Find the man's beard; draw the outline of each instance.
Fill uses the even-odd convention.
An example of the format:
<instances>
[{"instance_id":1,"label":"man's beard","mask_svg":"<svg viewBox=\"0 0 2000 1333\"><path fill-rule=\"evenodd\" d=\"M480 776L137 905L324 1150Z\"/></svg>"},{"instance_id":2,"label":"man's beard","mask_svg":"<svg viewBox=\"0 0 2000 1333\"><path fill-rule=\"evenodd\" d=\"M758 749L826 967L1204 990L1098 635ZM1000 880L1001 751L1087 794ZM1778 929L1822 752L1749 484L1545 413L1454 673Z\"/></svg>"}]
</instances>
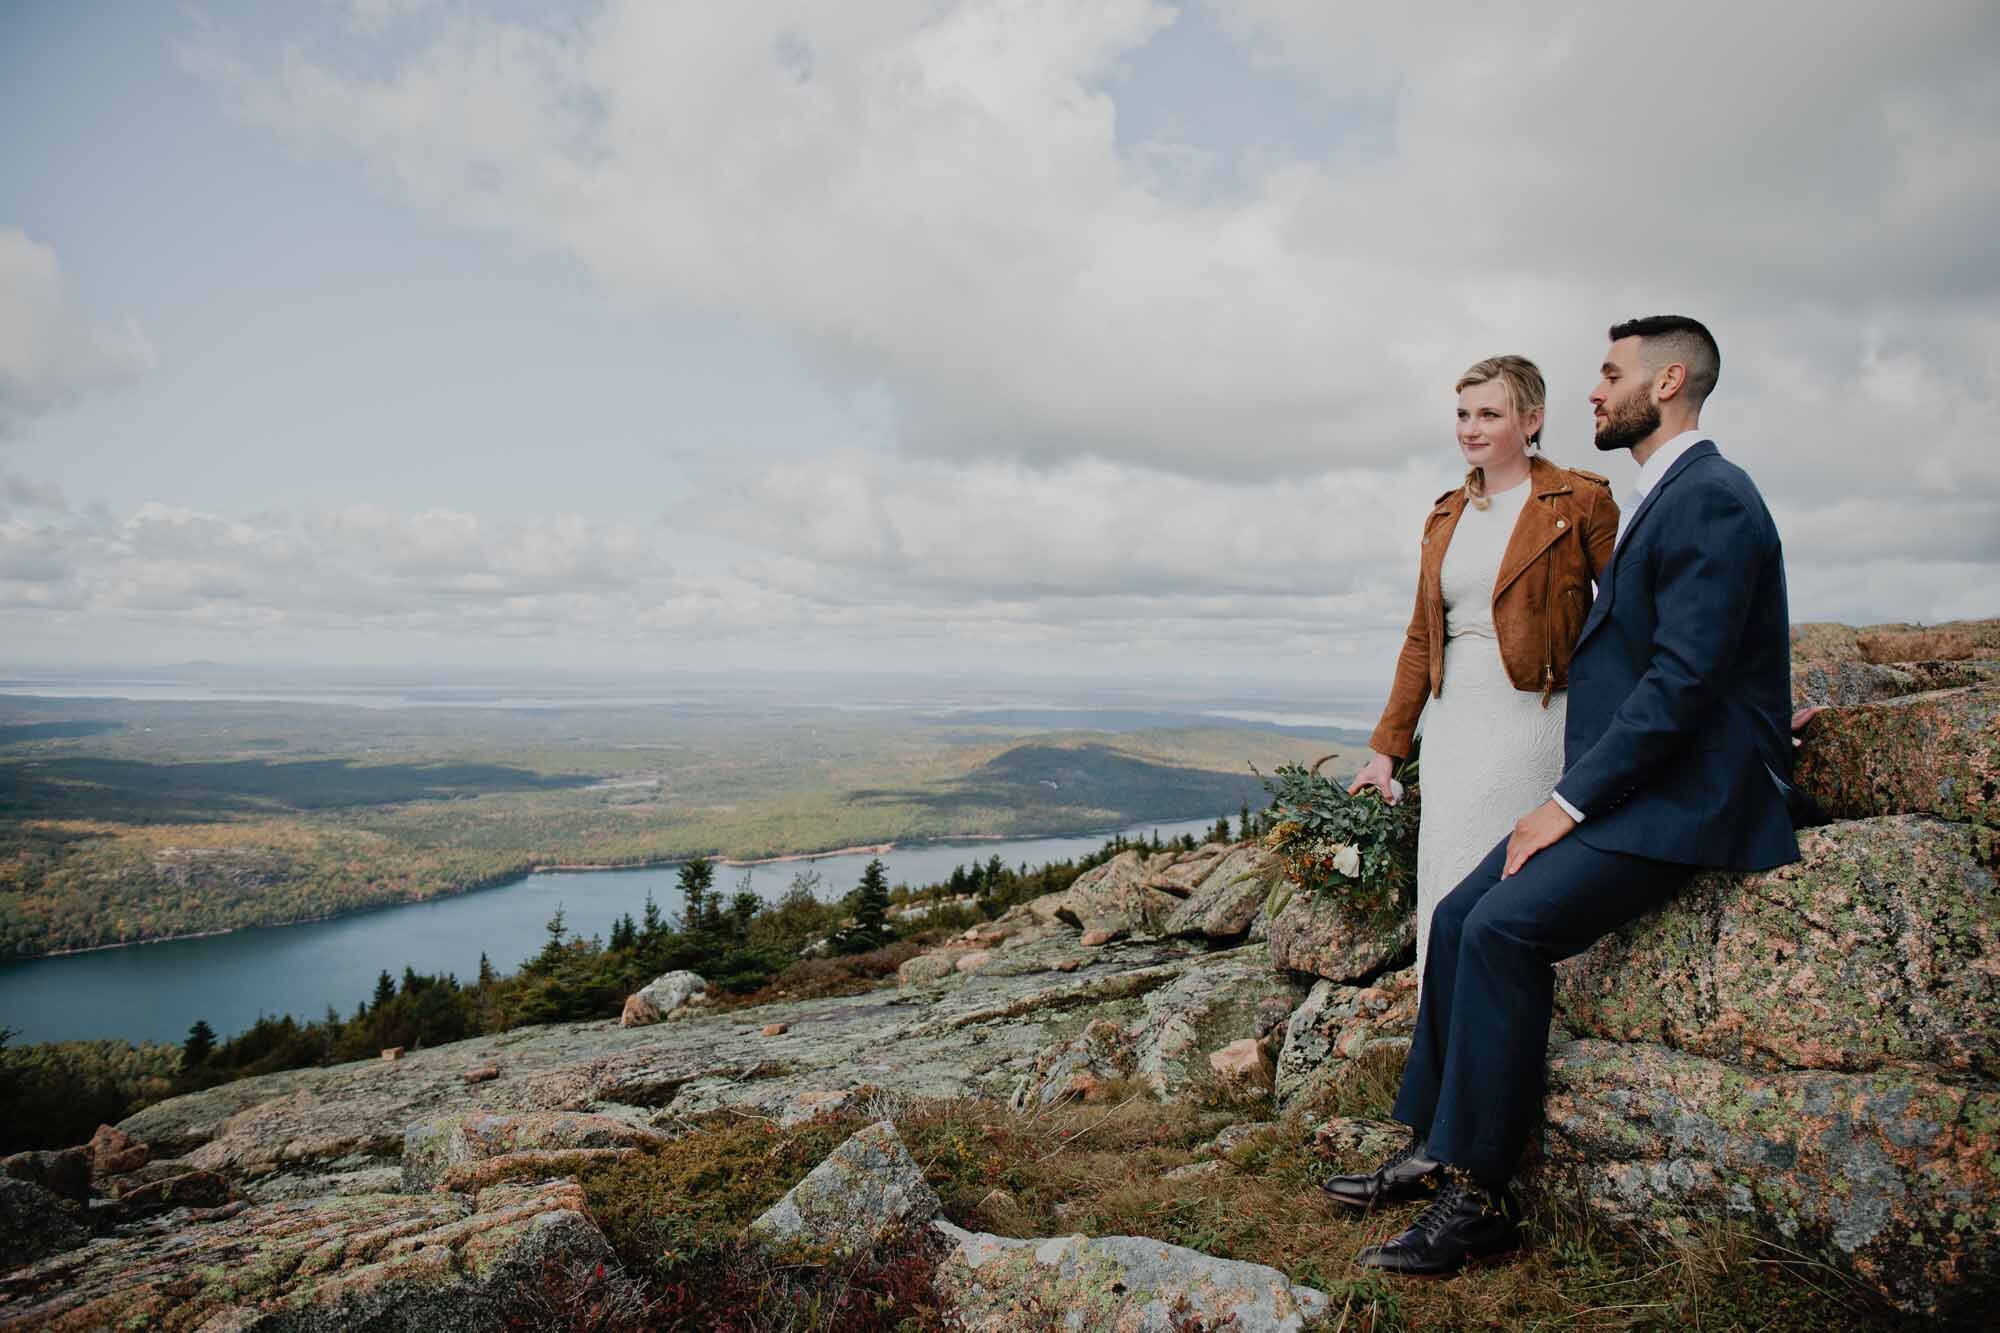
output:
<instances>
[{"instance_id":1,"label":"man's beard","mask_svg":"<svg viewBox=\"0 0 2000 1333\"><path fill-rule=\"evenodd\" d=\"M1658 429L1662 419L1657 405L1647 396L1641 395L1610 410L1605 419L1596 429L1595 446L1600 451L1628 450Z\"/></svg>"}]
</instances>

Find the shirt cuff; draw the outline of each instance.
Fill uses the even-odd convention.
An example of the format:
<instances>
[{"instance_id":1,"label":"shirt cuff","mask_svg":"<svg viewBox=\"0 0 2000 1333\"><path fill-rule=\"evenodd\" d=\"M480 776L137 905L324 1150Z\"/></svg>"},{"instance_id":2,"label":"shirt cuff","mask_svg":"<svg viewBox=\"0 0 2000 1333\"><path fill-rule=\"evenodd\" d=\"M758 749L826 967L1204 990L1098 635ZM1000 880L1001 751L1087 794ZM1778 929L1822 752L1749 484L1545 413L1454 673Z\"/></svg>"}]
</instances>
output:
<instances>
[{"instance_id":1,"label":"shirt cuff","mask_svg":"<svg viewBox=\"0 0 2000 1333\"><path fill-rule=\"evenodd\" d=\"M1578 823L1584 822L1585 818L1584 814L1575 807L1558 792L1552 792L1551 799L1567 814Z\"/></svg>"}]
</instances>

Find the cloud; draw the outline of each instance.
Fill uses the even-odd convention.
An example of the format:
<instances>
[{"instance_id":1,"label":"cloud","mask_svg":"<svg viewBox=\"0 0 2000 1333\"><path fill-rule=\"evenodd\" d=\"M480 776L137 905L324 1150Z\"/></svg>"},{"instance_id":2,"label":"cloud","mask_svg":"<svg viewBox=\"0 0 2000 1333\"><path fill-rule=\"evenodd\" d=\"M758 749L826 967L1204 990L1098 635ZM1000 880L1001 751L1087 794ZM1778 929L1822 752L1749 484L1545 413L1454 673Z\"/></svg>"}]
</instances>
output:
<instances>
[{"instance_id":1,"label":"cloud","mask_svg":"<svg viewBox=\"0 0 2000 1333\"><path fill-rule=\"evenodd\" d=\"M33 240L20 230L0 228L0 435L41 414L73 404L92 392L128 383L155 367L155 351L134 319L113 326L97 322L75 303L65 284L54 250Z\"/></svg>"},{"instance_id":2,"label":"cloud","mask_svg":"<svg viewBox=\"0 0 2000 1333\"><path fill-rule=\"evenodd\" d=\"M16 506L23 508L64 511L68 506L62 487L55 483L35 480L0 468L0 511Z\"/></svg>"},{"instance_id":3,"label":"cloud","mask_svg":"<svg viewBox=\"0 0 2000 1333\"><path fill-rule=\"evenodd\" d=\"M394 617L397 597L435 624L626 624L659 632L925 643L936 657L1159 652L1212 663L1307 661L1384 652L1407 607L1421 507L1454 474L1449 385L1466 363L1503 349L1533 354L1551 376L1551 453L1622 476L1588 447L1585 395L1610 321L1669 308L1703 316L1720 335L1726 366L1706 424L1764 486L1786 536L1796 613L1864 620L1966 614L2000 574L2000 477L1985 439L2000 396L2000 94L1990 77L2000 10L1969 0L1905 9L1838 0L1797 18L1716 1L1514 14L1464 2L1414 14L1285 0L1179 10L1150 0L901 0L682 7L610 0L577 16L526 23L455 6L366 53L291 45L268 58L208 43L186 54L243 116L301 149L361 162L420 210L581 264L614 299L741 323L789 338L818 374L892 402L897 449L720 463L677 523L731 544L730 562L654 574L654 533L549 517L508 535L473 514L355 510L270 529L153 514L119 541L195 542L130 594L186 603L219 588L270 613ZM1200 20L1225 31L1205 63L1250 62L1301 99L1324 98L1323 140L1177 142L1171 126L1202 122L1199 82L1145 92L1133 74L1165 32ZM1142 139L1130 135L1141 96L1179 98ZM259 580L243 549L300 572L295 590ZM377 32L404 4L361 5L358 26ZM100 573L78 595L113 596Z\"/></svg>"}]
</instances>

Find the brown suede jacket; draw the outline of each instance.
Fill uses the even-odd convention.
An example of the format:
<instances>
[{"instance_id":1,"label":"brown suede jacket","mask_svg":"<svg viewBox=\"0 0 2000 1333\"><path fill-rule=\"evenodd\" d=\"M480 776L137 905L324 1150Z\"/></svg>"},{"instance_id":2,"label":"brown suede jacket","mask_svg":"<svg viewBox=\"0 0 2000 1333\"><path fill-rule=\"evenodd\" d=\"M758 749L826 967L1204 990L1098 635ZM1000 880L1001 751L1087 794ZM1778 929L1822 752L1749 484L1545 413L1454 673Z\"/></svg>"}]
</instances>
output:
<instances>
[{"instance_id":1,"label":"brown suede jacket","mask_svg":"<svg viewBox=\"0 0 2000 1333\"><path fill-rule=\"evenodd\" d=\"M1512 533L1495 587L1493 615L1503 665L1516 689L1540 693L1544 708L1555 690L1565 688L1571 655L1591 605L1593 581L1608 562L1616 539L1619 511L1606 478L1533 457L1528 483L1533 489ZM1373 751L1400 759L1411 752L1414 730L1428 698L1442 695L1445 622L1440 576L1446 550L1468 499L1463 485L1440 496L1424 523L1415 607L1397 663L1389 700L1369 743Z\"/></svg>"}]
</instances>

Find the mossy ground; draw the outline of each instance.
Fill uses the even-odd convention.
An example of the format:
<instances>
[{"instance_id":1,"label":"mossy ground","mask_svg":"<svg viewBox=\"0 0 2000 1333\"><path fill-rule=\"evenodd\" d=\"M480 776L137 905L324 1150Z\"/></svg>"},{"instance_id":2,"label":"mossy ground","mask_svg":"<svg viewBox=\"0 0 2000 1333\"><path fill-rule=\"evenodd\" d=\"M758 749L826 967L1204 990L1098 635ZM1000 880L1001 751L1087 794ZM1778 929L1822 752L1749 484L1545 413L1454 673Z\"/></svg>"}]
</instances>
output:
<instances>
[{"instance_id":1,"label":"mossy ground","mask_svg":"<svg viewBox=\"0 0 2000 1333\"><path fill-rule=\"evenodd\" d=\"M978 1101L873 1107L789 1130L757 1117L718 1115L684 1139L583 1175L592 1210L652 1304L634 1326L664 1328L912 1330L950 1328L928 1285L938 1253L918 1236L862 1262L830 1266L760 1254L739 1242L744 1227L856 1129L888 1111L952 1220L969 1229L1018 1236L1131 1234L1150 1236L1219 1256L1267 1264L1332 1296L1328 1330L1517 1329L1911 1330L1923 1326L1884 1309L1822 1264L1735 1230L1701 1226L1672 1241L1615 1232L1592 1219L1576 1198L1546 1196L1527 1199L1529 1246L1518 1262L1437 1282L1395 1282L1354 1267L1353 1253L1409 1224L1416 1205L1361 1218L1323 1204L1315 1185L1329 1170L1365 1165L1324 1159L1296 1118L1238 1144L1211 1175L1168 1181L1165 1173L1198 1160L1219 1129L1261 1115L1213 1085L1186 1101L1161 1106L1135 1084L1113 1085L1099 1102L1022 1115ZM1393 1085L1393 1052L1364 1063L1320 1112L1383 1116Z\"/></svg>"}]
</instances>

